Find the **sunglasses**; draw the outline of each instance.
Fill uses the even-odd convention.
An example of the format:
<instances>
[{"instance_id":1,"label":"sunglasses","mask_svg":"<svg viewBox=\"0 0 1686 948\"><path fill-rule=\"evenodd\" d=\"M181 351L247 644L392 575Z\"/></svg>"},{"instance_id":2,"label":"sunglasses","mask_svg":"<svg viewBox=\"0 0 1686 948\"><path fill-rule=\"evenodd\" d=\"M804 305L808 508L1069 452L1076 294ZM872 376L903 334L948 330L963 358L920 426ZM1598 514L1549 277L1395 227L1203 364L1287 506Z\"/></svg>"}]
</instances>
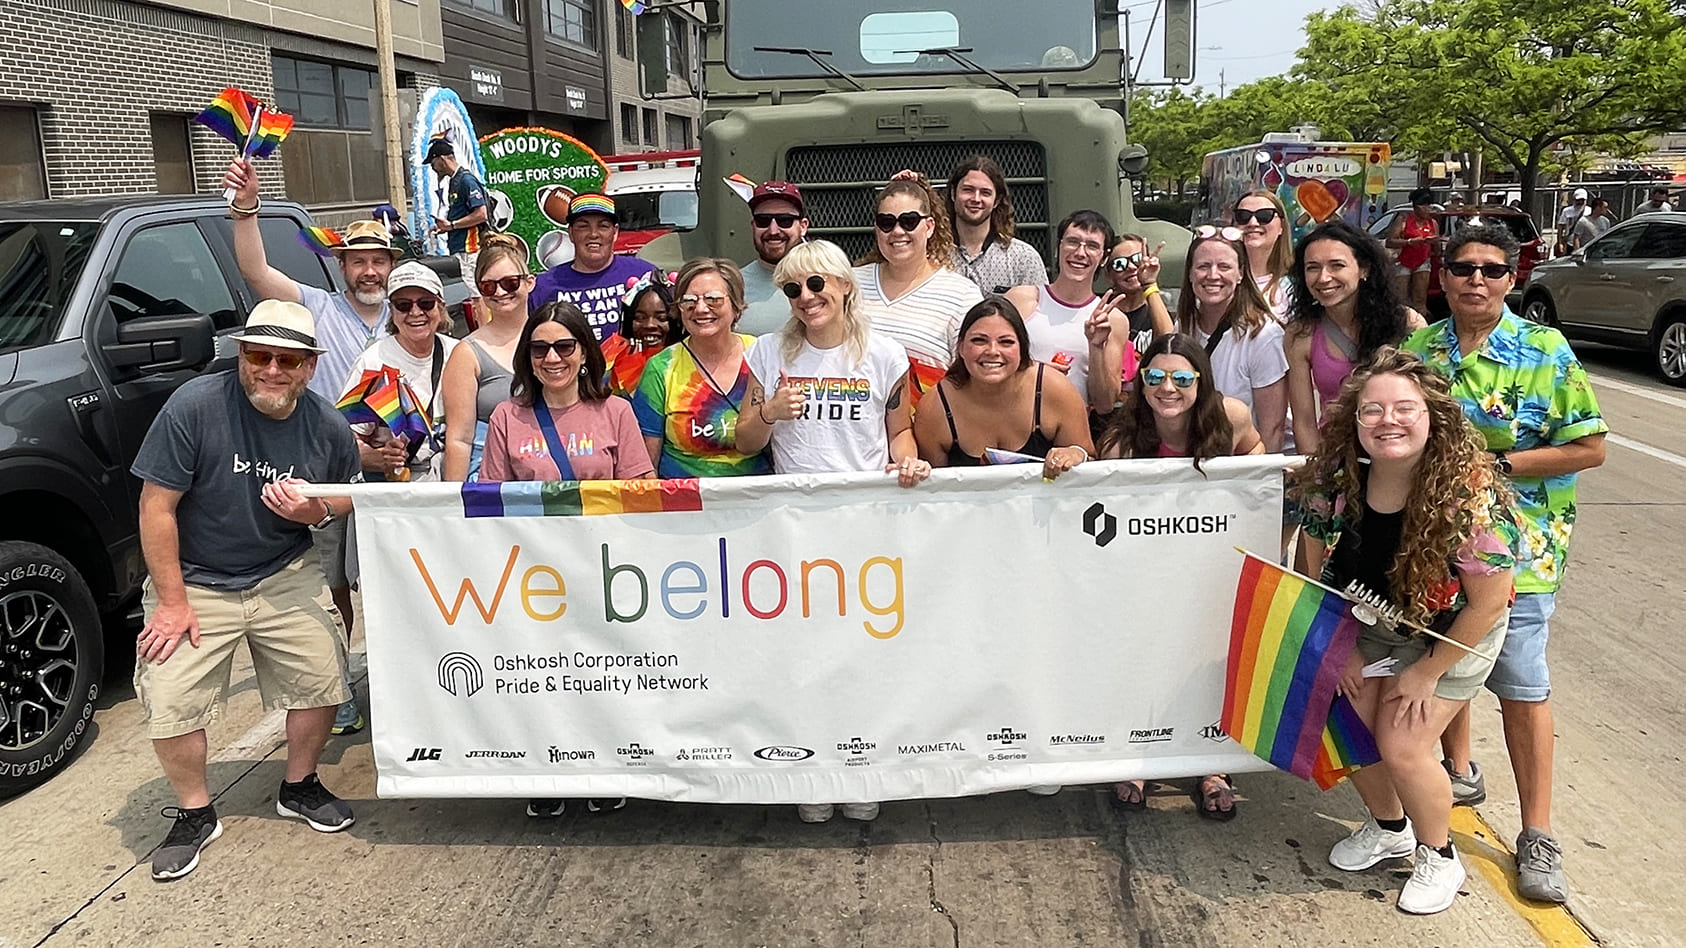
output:
<instances>
[{"instance_id":1,"label":"sunglasses","mask_svg":"<svg viewBox=\"0 0 1686 948\"><path fill-rule=\"evenodd\" d=\"M1194 229L1193 233L1197 239L1206 240L1220 237L1228 241L1237 242L1242 240L1243 234L1236 226L1226 226L1220 228L1209 225L1202 225Z\"/></svg>"},{"instance_id":2,"label":"sunglasses","mask_svg":"<svg viewBox=\"0 0 1686 948\"><path fill-rule=\"evenodd\" d=\"M531 340L528 345L529 356L535 360L544 360L552 350L560 357L564 359L571 357L578 351L580 341L571 338L551 341Z\"/></svg>"},{"instance_id":3,"label":"sunglasses","mask_svg":"<svg viewBox=\"0 0 1686 948\"><path fill-rule=\"evenodd\" d=\"M796 299L801 295L803 285L811 292L817 294L823 292L827 284L824 275L815 274L807 277L804 285L796 282L788 282L783 285L782 289L787 298Z\"/></svg>"},{"instance_id":4,"label":"sunglasses","mask_svg":"<svg viewBox=\"0 0 1686 948\"><path fill-rule=\"evenodd\" d=\"M879 231L886 234L890 233L898 227L905 232L911 233L925 220L930 216L917 211L909 211L898 215L894 215L886 213L877 213L875 220L876 227Z\"/></svg>"},{"instance_id":5,"label":"sunglasses","mask_svg":"<svg viewBox=\"0 0 1686 948\"><path fill-rule=\"evenodd\" d=\"M528 273L503 277L495 280L481 280L476 284L482 296L490 296L502 294L511 294L521 287L524 282L529 277Z\"/></svg>"},{"instance_id":6,"label":"sunglasses","mask_svg":"<svg viewBox=\"0 0 1686 948\"><path fill-rule=\"evenodd\" d=\"M1177 389L1187 389L1193 386L1200 377L1200 372L1191 370L1179 370L1168 372L1162 369L1154 368L1142 369L1141 378L1148 387L1157 387L1162 385L1168 377Z\"/></svg>"},{"instance_id":7,"label":"sunglasses","mask_svg":"<svg viewBox=\"0 0 1686 948\"><path fill-rule=\"evenodd\" d=\"M1413 426L1422 416L1426 410L1423 404L1415 402L1403 402L1390 406L1385 406L1379 403L1366 403L1357 409L1356 416L1358 423L1364 428L1374 428L1382 424L1390 409L1395 424L1404 427Z\"/></svg>"},{"instance_id":8,"label":"sunglasses","mask_svg":"<svg viewBox=\"0 0 1686 948\"><path fill-rule=\"evenodd\" d=\"M680 297L678 301L681 308L689 309L694 308L700 303L704 304L708 309L717 309L729 299L726 295L716 292L704 294L700 296L688 294Z\"/></svg>"},{"instance_id":9,"label":"sunglasses","mask_svg":"<svg viewBox=\"0 0 1686 948\"><path fill-rule=\"evenodd\" d=\"M431 313L435 308L437 301L432 298L414 299L392 300L390 305L400 313L409 313L413 308L425 313Z\"/></svg>"},{"instance_id":10,"label":"sunglasses","mask_svg":"<svg viewBox=\"0 0 1686 948\"><path fill-rule=\"evenodd\" d=\"M308 357L304 355L285 353L275 353L263 350L242 350L242 356L247 363L258 368L267 368L273 362L286 371L295 371L304 364Z\"/></svg>"},{"instance_id":11,"label":"sunglasses","mask_svg":"<svg viewBox=\"0 0 1686 948\"><path fill-rule=\"evenodd\" d=\"M1115 272L1122 272L1139 267L1146 257L1145 251L1139 251L1132 254L1116 257L1109 264L1111 270Z\"/></svg>"},{"instance_id":12,"label":"sunglasses","mask_svg":"<svg viewBox=\"0 0 1686 948\"><path fill-rule=\"evenodd\" d=\"M781 228L787 229L792 227L801 219L800 215L792 214L757 213L752 216L753 223L758 228L766 229L776 223Z\"/></svg>"},{"instance_id":13,"label":"sunglasses","mask_svg":"<svg viewBox=\"0 0 1686 948\"><path fill-rule=\"evenodd\" d=\"M1233 213L1234 221L1236 225L1244 225L1254 222L1261 226L1269 225L1278 218L1279 213L1275 208L1267 207L1254 210L1237 208Z\"/></svg>"},{"instance_id":14,"label":"sunglasses","mask_svg":"<svg viewBox=\"0 0 1686 948\"><path fill-rule=\"evenodd\" d=\"M1513 270L1509 264L1499 263L1476 264L1464 261L1456 261L1445 264L1445 269L1455 277L1466 279L1472 277L1478 269L1487 280L1499 280L1511 274Z\"/></svg>"}]
</instances>

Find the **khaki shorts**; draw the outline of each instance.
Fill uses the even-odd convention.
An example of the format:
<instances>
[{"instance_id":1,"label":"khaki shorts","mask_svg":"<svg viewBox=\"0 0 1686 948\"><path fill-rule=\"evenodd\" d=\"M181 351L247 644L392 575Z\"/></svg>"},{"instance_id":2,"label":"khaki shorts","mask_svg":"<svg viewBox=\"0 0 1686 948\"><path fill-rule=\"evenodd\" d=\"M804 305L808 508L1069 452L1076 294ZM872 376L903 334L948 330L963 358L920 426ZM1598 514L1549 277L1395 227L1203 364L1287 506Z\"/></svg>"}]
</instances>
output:
<instances>
[{"instance_id":1,"label":"khaki shorts","mask_svg":"<svg viewBox=\"0 0 1686 948\"><path fill-rule=\"evenodd\" d=\"M184 640L162 665L138 660L133 681L146 716L151 739L167 739L204 729L220 714L230 683L237 646L245 640L251 655L257 685L265 710L334 707L351 697L344 682L347 656L339 618L314 551L309 551L246 591L221 591L187 585L188 601L199 619L201 637L198 649ZM149 619L158 603L151 579L144 584L143 606Z\"/></svg>"},{"instance_id":2,"label":"khaki shorts","mask_svg":"<svg viewBox=\"0 0 1686 948\"><path fill-rule=\"evenodd\" d=\"M1434 648L1457 650L1457 646L1423 636L1403 637L1378 626L1365 625L1362 629L1356 645L1366 665L1387 657L1398 659L1395 675L1428 653L1431 643ZM1441 676L1435 688L1435 695L1441 699L1458 702L1472 700L1480 690L1492 669L1492 662L1458 650L1462 658ZM1506 611L1475 647L1476 651L1491 655L1496 655L1504 643L1510 612Z\"/></svg>"}]
</instances>

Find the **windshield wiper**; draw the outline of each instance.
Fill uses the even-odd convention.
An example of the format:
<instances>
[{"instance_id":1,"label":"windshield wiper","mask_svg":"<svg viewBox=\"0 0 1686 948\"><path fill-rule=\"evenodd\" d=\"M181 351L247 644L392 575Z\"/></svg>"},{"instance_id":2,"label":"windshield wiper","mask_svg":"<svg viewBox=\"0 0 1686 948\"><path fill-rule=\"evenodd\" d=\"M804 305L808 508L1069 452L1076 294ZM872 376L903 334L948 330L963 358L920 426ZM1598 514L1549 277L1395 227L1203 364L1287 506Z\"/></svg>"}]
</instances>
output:
<instances>
[{"instance_id":1,"label":"windshield wiper","mask_svg":"<svg viewBox=\"0 0 1686 948\"><path fill-rule=\"evenodd\" d=\"M839 69L821 57L833 55L833 51L801 47L783 47L753 46L753 50L759 52L771 52L805 56L830 74L848 82L860 91L868 91L866 87L853 77Z\"/></svg>"},{"instance_id":2,"label":"windshield wiper","mask_svg":"<svg viewBox=\"0 0 1686 948\"><path fill-rule=\"evenodd\" d=\"M945 56L958 62L997 81L1005 88L1015 94L1019 94L1019 87L1000 74L962 54L974 52L974 48L946 47L936 47L911 51L896 51L901 53L911 52L916 55L933 56Z\"/></svg>"}]
</instances>

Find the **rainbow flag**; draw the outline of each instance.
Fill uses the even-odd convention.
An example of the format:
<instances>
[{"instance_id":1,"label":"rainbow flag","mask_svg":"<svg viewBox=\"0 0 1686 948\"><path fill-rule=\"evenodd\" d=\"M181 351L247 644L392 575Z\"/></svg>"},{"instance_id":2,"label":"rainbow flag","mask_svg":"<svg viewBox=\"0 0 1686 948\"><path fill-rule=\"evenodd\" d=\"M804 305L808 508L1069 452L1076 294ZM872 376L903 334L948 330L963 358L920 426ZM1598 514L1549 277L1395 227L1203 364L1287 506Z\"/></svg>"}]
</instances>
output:
<instances>
[{"instance_id":1,"label":"rainbow flag","mask_svg":"<svg viewBox=\"0 0 1686 948\"><path fill-rule=\"evenodd\" d=\"M383 424L396 436L403 436L414 445L431 436L432 432L424 407L409 384L402 379L397 369L391 366L384 366L379 370L365 370L361 377L335 406L351 424Z\"/></svg>"},{"instance_id":2,"label":"rainbow flag","mask_svg":"<svg viewBox=\"0 0 1686 948\"><path fill-rule=\"evenodd\" d=\"M258 106L257 101L238 88L228 86L210 104L207 108L196 115L194 121L210 129L219 136L239 147L245 147L251 130L251 118Z\"/></svg>"},{"instance_id":3,"label":"rainbow flag","mask_svg":"<svg viewBox=\"0 0 1686 948\"><path fill-rule=\"evenodd\" d=\"M635 15L642 14L647 8L645 4L639 0L621 0L622 5L630 12Z\"/></svg>"},{"instance_id":4,"label":"rainbow flag","mask_svg":"<svg viewBox=\"0 0 1686 948\"><path fill-rule=\"evenodd\" d=\"M332 257L334 249L343 246L343 237L334 230L317 226L310 226L301 229L298 234L298 239L302 245L316 254L323 257Z\"/></svg>"},{"instance_id":5,"label":"rainbow flag","mask_svg":"<svg viewBox=\"0 0 1686 948\"><path fill-rule=\"evenodd\" d=\"M461 491L465 516L469 518L512 517L588 516L612 514L702 511L699 481L694 478L679 479L558 481L542 482L463 483Z\"/></svg>"},{"instance_id":6,"label":"rainbow flag","mask_svg":"<svg viewBox=\"0 0 1686 948\"><path fill-rule=\"evenodd\" d=\"M1380 760L1372 738L1348 702L1334 694L1344 665L1356 644L1360 628L1343 597L1306 578L1248 554L1239 579L1234 609L1221 726L1236 742L1277 767L1329 789L1353 769Z\"/></svg>"},{"instance_id":7,"label":"rainbow flag","mask_svg":"<svg viewBox=\"0 0 1686 948\"><path fill-rule=\"evenodd\" d=\"M248 157L263 158L271 155L291 131L294 123L292 116L265 108L260 110L256 135L249 147Z\"/></svg>"}]
</instances>

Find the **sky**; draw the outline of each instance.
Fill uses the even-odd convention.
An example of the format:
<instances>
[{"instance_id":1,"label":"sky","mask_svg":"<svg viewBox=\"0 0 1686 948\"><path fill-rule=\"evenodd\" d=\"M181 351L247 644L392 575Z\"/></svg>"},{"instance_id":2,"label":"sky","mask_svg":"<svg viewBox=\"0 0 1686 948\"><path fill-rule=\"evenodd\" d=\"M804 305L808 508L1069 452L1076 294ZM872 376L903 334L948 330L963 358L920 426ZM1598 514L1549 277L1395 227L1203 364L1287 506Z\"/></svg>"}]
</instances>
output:
<instances>
[{"instance_id":1,"label":"sky","mask_svg":"<svg viewBox=\"0 0 1686 948\"><path fill-rule=\"evenodd\" d=\"M1193 81L1213 94L1219 93L1220 79L1227 88L1259 78L1284 73L1293 66L1298 48L1304 43L1303 23L1307 13L1339 7L1339 0L1196 0L1196 74ZM1155 0L1123 0L1121 6L1128 12L1132 55L1144 58L1138 78L1142 83L1162 81L1163 16L1153 25L1151 39L1146 32L1156 5Z\"/></svg>"}]
</instances>

